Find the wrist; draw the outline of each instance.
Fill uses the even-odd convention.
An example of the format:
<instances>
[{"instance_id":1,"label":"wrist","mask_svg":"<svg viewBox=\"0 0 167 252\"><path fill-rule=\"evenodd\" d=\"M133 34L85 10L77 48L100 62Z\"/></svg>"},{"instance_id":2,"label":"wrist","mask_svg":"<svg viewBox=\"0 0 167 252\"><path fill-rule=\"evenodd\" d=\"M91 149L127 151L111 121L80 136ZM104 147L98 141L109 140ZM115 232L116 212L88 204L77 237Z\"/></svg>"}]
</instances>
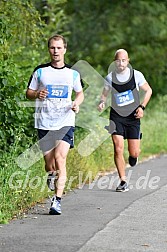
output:
<instances>
[{"instance_id":1,"label":"wrist","mask_svg":"<svg viewBox=\"0 0 167 252\"><path fill-rule=\"evenodd\" d=\"M35 93L34 98L37 99L39 94L38 91L35 91Z\"/></svg>"},{"instance_id":2,"label":"wrist","mask_svg":"<svg viewBox=\"0 0 167 252\"><path fill-rule=\"evenodd\" d=\"M79 102L76 100L74 100L73 103L77 106L79 106Z\"/></svg>"},{"instance_id":3,"label":"wrist","mask_svg":"<svg viewBox=\"0 0 167 252\"><path fill-rule=\"evenodd\" d=\"M145 110L145 106L141 104L137 107L139 107L143 109L143 112Z\"/></svg>"},{"instance_id":4,"label":"wrist","mask_svg":"<svg viewBox=\"0 0 167 252\"><path fill-rule=\"evenodd\" d=\"M100 100L99 105L101 104L105 104L105 101L104 100Z\"/></svg>"}]
</instances>

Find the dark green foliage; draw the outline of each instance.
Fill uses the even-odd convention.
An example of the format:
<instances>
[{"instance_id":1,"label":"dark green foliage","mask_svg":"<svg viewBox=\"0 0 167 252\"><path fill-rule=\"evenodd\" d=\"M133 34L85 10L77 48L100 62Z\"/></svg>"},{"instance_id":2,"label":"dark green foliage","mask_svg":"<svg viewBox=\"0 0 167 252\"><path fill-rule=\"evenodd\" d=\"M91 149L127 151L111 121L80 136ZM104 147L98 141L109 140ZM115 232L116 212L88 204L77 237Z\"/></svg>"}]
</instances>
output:
<instances>
[{"instance_id":1,"label":"dark green foliage","mask_svg":"<svg viewBox=\"0 0 167 252\"><path fill-rule=\"evenodd\" d=\"M32 0L33 5L28 1L15 0L17 1L1 1L0 6L0 27L1 31L0 46L1 51L0 62L0 104L1 108L0 121L0 136L2 140L0 144L0 148L7 147L15 141L15 137L21 132L30 135L33 127L33 110L18 105L20 101L25 101L25 91L29 77L36 65L46 62L48 59L46 40L54 33L61 33L67 36L69 49L66 60L70 59L71 63L74 63L81 59L88 61L101 75L105 76L107 72L108 67L113 60L113 55L115 50L122 47L128 50L131 59L131 63L133 67L143 72L153 89L153 94L162 93L166 93L167 89L166 85L167 75L166 71L167 17L167 12L166 1L105 1L105 3L98 1L77 1L73 0L67 1L53 1L55 0L42 1Z\"/></svg>"},{"instance_id":2,"label":"dark green foliage","mask_svg":"<svg viewBox=\"0 0 167 252\"><path fill-rule=\"evenodd\" d=\"M166 82L167 78L166 63L167 39L167 1L144 1L140 0L136 1L130 1L126 0L122 1L78 1L72 0L67 2L66 11L69 16L70 14L70 21L67 27L71 33L69 43L71 53L70 57L74 62L80 59L87 60L94 68L99 69L102 75L106 75L109 66L113 60L115 49L124 48L129 52L132 66L144 73L146 78L153 88L153 95L159 93L166 94L167 90Z\"/></svg>"},{"instance_id":3,"label":"dark green foliage","mask_svg":"<svg viewBox=\"0 0 167 252\"><path fill-rule=\"evenodd\" d=\"M16 1L1 1L0 6L0 25L1 31L0 48L1 52L0 59L0 106L1 110L0 115L0 154L2 155L4 151L10 151L11 146L17 141L19 140L19 144L17 145L16 152L21 152L27 145L28 137L32 138L33 134L33 122L30 116L30 109L27 108L20 104L20 102L25 101L25 91L27 84L27 75L30 70L24 70L24 65L29 57L29 62L28 64L31 70L32 64L32 55L30 52L28 57L24 58L27 48L31 50L34 48L33 54L35 54L36 43L39 40L35 37L41 34L40 28L40 17L35 9L27 2L22 3L22 2L18 0Z\"/></svg>"}]
</instances>

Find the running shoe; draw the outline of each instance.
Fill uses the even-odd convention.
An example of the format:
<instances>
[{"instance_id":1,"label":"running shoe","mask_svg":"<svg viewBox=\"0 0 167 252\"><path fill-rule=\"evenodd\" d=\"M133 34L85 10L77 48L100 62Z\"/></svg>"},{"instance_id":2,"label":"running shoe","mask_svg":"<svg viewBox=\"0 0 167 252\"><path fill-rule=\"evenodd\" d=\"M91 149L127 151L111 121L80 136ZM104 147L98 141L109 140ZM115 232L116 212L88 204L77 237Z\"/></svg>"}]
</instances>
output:
<instances>
[{"instance_id":1,"label":"running shoe","mask_svg":"<svg viewBox=\"0 0 167 252\"><path fill-rule=\"evenodd\" d=\"M55 176L52 172L51 174L48 174L47 182L48 188L52 191L56 190L55 189Z\"/></svg>"},{"instance_id":2,"label":"running shoe","mask_svg":"<svg viewBox=\"0 0 167 252\"><path fill-rule=\"evenodd\" d=\"M131 166L135 166L138 160L138 158L135 158L131 156L130 155L128 160L130 165Z\"/></svg>"},{"instance_id":3,"label":"running shoe","mask_svg":"<svg viewBox=\"0 0 167 252\"><path fill-rule=\"evenodd\" d=\"M51 205L49 213L51 215L60 215L61 213L61 204L59 200L57 200L55 196L52 198Z\"/></svg>"},{"instance_id":4,"label":"running shoe","mask_svg":"<svg viewBox=\"0 0 167 252\"><path fill-rule=\"evenodd\" d=\"M119 192L124 192L129 191L129 189L127 183L125 181L121 181L120 185L116 188L116 191Z\"/></svg>"}]
</instances>

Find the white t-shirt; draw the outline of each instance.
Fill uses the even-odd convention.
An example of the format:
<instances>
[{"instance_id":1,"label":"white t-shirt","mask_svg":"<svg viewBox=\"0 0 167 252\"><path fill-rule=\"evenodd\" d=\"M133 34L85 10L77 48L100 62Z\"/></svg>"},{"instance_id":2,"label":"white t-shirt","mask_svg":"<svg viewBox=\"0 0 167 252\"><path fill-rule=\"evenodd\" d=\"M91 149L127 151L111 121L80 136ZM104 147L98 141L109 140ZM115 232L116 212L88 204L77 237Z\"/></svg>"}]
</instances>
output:
<instances>
[{"instance_id":1,"label":"white t-shirt","mask_svg":"<svg viewBox=\"0 0 167 252\"><path fill-rule=\"evenodd\" d=\"M45 88L47 89L49 93L46 99L42 100L36 99L35 120L35 128L47 130L58 130L65 126L75 126L75 112L71 109L72 101L71 97L72 95L72 91L78 92L82 91L82 87L80 78L80 74L77 71L70 68L66 65L62 68L55 68L49 63L38 66L37 68L36 68L28 83L28 88L34 90L41 90Z\"/></svg>"},{"instance_id":2,"label":"white t-shirt","mask_svg":"<svg viewBox=\"0 0 167 252\"><path fill-rule=\"evenodd\" d=\"M136 84L137 91L138 89L139 91L139 87L140 87L147 82L146 81L146 80L144 76L141 72L134 69L134 76ZM127 68L124 72L120 73L116 73L116 78L118 79L119 83L120 85L120 83L124 84L128 81L129 81L131 70L130 72L130 68ZM112 87L112 72L107 75L106 80L104 87L106 90L110 90Z\"/></svg>"}]
</instances>

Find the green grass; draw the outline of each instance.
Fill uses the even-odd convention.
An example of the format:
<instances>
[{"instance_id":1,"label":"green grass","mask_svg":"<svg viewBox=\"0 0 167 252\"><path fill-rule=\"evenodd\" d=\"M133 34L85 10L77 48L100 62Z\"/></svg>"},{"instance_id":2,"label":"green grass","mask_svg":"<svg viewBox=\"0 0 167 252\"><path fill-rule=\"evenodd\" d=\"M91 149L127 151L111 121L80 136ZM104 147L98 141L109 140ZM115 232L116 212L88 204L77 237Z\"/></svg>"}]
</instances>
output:
<instances>
[{"instance_id":1,"label":"green grass","mask_svg":"<svg viewBox=\"0 0 167 252\"><path fill-rule=\"evenodd\" d=\"M142 121L141 127L143 132L143 139L141 142L141 156L142 158L153 155L167 153L167 101L167 95L166 95L162 97L161 96L151 100L149 104L148 111L146 108L145 113L145 115Z\"/></svg>"},{"instance_id":2,"label":"green grass","mask_svg":"<svg viewBox=\"0 0 167 252\"><path fill-rule=\"evenodd\" d=\"M0 200L1 204L0 213L0 223L6 223L15 216L18 218L21 214L38 201L42 201L46 197L51 194L48 190L46 184L46 174L44 170L44 163L43 158L41 159L29 168L24 170L19 167L15 161L17 157L17 148L19 148L18 143L13 146L11 146L10 151L1 155L0 162ZM67 160L67 169L68 179L66 185L65 192L67 192L71 189L78 187L81 183L86 181L91 182L99 172L103 172L115 170L113 155L113 145L110 137L102 144L90 155L86 157L81 156L77 150L78 143L89 133L79 128L76 131L75 149L70 150ZM151 100L144 113L145 115L141 122L141 127L143 135L143 138L141 142L141 148L140 161L150 156L158 154L167 153L167 106L166 108L167 100L167 95L162 97L161 96ZM125 159L128 160L127 144L125 144Z\"/></svg>"}]
</instances>

